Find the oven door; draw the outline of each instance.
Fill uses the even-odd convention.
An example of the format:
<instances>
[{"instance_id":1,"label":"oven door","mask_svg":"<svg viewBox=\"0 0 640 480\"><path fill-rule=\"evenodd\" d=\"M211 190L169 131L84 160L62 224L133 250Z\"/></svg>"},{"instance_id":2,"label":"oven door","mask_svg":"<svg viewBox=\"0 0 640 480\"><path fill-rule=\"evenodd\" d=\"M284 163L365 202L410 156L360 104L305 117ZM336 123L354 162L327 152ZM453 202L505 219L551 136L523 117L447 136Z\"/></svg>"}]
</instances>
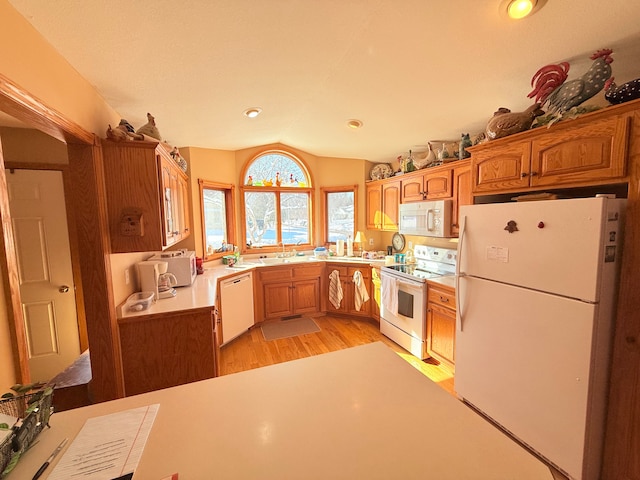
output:
<instances>
[{"instance_id":1,"label":"oven door","mask_svg":"<svg viewBox=\"0 0 640 480\"><path fill-rule=\"evenodd\" d=\"M382 285L380 314L381 318L381 332L417 357L426 358L425 340L426 336L426 283L407 280L393 275L389 275L382 271L381 275ZM394 311L394 306L389 304L391 298L395 299L398 312ZM394 288L392 283L395 283L395 291L385 291L385 289ZM386 278L394 278L395 282L385 281Z\"/></svg>"}]
</instances>

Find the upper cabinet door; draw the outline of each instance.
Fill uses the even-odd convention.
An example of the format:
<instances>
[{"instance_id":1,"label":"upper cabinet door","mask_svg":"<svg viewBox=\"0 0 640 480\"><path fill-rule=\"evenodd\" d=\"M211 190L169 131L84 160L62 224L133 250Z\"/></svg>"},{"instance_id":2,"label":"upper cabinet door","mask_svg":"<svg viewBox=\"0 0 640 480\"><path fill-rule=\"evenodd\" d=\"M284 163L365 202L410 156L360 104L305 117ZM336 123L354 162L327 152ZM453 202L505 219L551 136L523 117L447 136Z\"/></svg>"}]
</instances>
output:
<instances>
[{"instance_id":1,"label":"upper cabinet door","mask_svg":"<svg viewBox=\"0 0 640 480\"><path fill-rule=\"evenodd\" d=\"M472 172L474 184L474 192L512 191L519 189L526 189L529 185L530 159L531 154L530 141L526 140L492 146L489 144L487 148L472 152Z\"/></svg>"},{"instance_id":2,"label":"upper cabinet door","mask_svg":"<svg viewBox=\"0 0 640 480\"><path fill-rule=\"evenodd\" d=\"M554 131L550 129L548 133L532 139L531 174L531 186L546 186L622 177L625 175L625 169L629 131L629 116L619 115L583 124L574 128Z\"/></svg>"},{"instance_id":3,"label":"upper cabinet door","mask_svg":"<svg viewBox=\"0 0 640 480\"><path fill-rule=\"evenodd\" d=\"M453 169L450 167L433 173L424 175L424 184L427 200L436 199L451 198L453 194L452 183L452 173Z\"/></svg>"}]
</instances>

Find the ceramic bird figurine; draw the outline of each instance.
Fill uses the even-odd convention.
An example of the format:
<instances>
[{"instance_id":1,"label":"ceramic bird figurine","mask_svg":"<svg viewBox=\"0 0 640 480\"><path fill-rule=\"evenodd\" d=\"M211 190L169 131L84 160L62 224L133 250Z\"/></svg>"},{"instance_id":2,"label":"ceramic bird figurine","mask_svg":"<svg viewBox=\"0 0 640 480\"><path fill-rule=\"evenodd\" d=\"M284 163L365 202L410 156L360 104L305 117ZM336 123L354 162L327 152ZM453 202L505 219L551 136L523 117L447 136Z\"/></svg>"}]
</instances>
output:
<instances>
[{"instance_id":1,"label":"ceramic bird figurine","mask_svg":"<svg viewBox=\"0 0 640 480\"><path fill-rule=\"evenodd\" d=\"M590 58L594 63L582 77L566 82L569 66L566 61L556 65L548 65L538 70L531 80L531 84L534 89L528 94L528 98L535 98L536 102L542 105L548 105L548 113L561 117L563 113L591 98L603 89L607 80L611 77L612 49L602 49L595 52Z\"/></svg>"},{"instance_id":2,"label":"ceramic bird figurine","mask_svg":"<svg viewBox=\"0 0 640 480\"><path fill-rule=\"evenodd\" d=\"M610 77L607 81L604 88L605 92L605 99L612 104L618 104L640 98L640 78L628 82L619 86L616 85L614 77Z\"/></svg>"},{"instance_id":3,"label":"ceramic bird figurine","mask_svg":"<svg viewBox=\"0 0 640 480\"><path fill-rule=\"evenodd\" d=\"M486 136L488 140L492 140L528 130L537 116L544 114L544 112L540 107L540 103L535 103L523 112L512 112L508 109L502 107L495 112L493 117L489 121L485 130Z\"/></svg>"},{"instance_id":4,"label":"ceramic bird figurine","mask_svg":"<svg viewBox=\"0 0 640 480\"><path fill-rule=\"evenodd\" d=\"M435 153L433 150L431 142L427 142L427 150L423 155L415 156L413 160L414 165L416 169L420 169L428 167L432 164L436 162L437 158Z\"/></svg>"},{"instance_id":5,"label":"ceramic bird figurine","mask_svg":"<svg viewBox=\"0 0 640 480\"><path fill-rule=\"evenodd\" d=\"M127 131L119 126L112 130L110 123L106 132L106 136L109 140L118 142L127 140L128 136Z\"/></svg>"},{"instance_id":6,"label":"ceramic bird figurine","mask_svg":"<svg viewBox=\"0 0 640 480\"><path fill-rule=\"evenodd\" d=\"M147 113L148 122L137 130L136 133L148 136L156 139L160 141L162 140L159 130L156 126L155 119L150 113Z\"/></svg>"},{"instance_id":7,"label":"ceramic bird figurine","mask_svg":"<svg viewBox=\"0 0 640 480\"><path fill-rule=\"evenodd\" d=\"M125 119L121 119L119 123L119 126L124 128L127 132L131 133L135 133L135 130L133 126Z\"/></svg>"}]
</instances>

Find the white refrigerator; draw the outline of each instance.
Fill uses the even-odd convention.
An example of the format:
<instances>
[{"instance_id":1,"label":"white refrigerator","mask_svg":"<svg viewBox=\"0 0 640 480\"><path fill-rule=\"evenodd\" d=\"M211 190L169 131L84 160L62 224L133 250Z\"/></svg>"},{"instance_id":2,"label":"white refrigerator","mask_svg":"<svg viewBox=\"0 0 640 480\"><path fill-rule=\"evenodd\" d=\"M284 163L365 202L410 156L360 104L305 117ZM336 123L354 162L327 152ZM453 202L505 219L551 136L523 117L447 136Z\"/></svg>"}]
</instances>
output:
<instances>
[{"instance_id":1,"label":"white refrigerator","mask_svg":"<svg viewBox=\"0 0 640 480\"><path fill-rule=\"evenodd\" d=\"M462 206L460 211L461 229L458 248L457 311L455 390L461 398L572 478L594 480L599 477L601 463L611 346L622 235L621 228L626 200L599 197Z\"/></svg>"}]
</instances>

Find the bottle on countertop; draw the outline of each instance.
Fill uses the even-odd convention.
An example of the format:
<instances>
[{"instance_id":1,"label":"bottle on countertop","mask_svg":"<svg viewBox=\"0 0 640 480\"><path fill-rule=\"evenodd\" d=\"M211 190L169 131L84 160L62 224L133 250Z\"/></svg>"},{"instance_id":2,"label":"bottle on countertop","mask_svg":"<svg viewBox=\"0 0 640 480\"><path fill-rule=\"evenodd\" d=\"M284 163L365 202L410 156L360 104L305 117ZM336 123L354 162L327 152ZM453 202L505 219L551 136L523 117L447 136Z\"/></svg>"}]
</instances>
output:
<instances>
[{"instance_id":1,"label":"bottle on countertop","mask_svg":"<svg viewBox=\"0 0 640 480\"><path fill-rule=\"evenodd\" d=\"M352 236L348 236L347 241L347 255L348 257L352 257L354 256L353 251L353 241L351 237Z\"/></svg>"}]
</instances>

